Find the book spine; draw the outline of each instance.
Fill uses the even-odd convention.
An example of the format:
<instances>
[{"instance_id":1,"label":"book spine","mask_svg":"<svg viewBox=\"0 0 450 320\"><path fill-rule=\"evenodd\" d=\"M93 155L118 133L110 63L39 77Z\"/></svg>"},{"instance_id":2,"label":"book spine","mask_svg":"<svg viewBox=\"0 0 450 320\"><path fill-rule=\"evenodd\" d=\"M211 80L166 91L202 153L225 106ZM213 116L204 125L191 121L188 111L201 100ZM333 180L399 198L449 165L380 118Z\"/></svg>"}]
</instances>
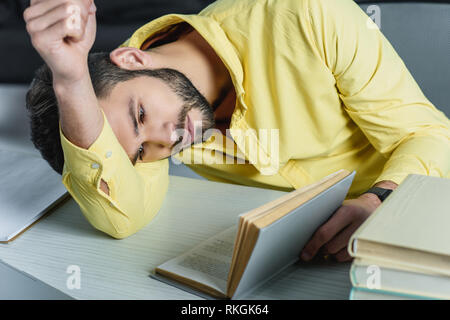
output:
<instances>
[{"instance_id":1,"label":"book spine","mask_svg":"<svg viewBox=\"0 0 450 320\"><path fill-rule=\"evenodd\" d=\"M365 293L369 295L373 295L376 300L380 300L384 295L386 298L393 299L422 300L437 300L439 299L423 296L404 293L385 290L381 289L371 289L363 287L352 287L349 297L350 300L359 300L357 296L359 291Z\"/></svg>"},{"instance_id":2,"label":"book spine","mask_svg":"<svg viewBox=\"0 0 450 320\"><path fill-rule=\"evenodd\" d=\"M347 249L348 252L351 257L355 258L357 253L357 242L356 233L354 233L350 239L348 244Z\"/></svg>"},{"instance_id":3,"label":"book spine","mask_svg":"<svg viewBox=\"0 0 450 320\"><path fill-rule=\"evenodd\" d=\"M417 274L416 276L414 271L401 270L397 269L397 270L387 267L380 266L377 262L362 263L356 260L351 265L349 273L352 287L369 291L376 290L394 293L398 295L402 295L434 300L449 299L448 293L438 290L422 288L420 286L413 286L409 285L405 286L400 283L394 284L391 279L399 277L394 272L403 272L404 274L401 278L408 283L426 282L427 281L426 277L432 277L432 276ZM374 269L370 269L371 266L377 266L379 271L377 286L371 279L374 275ZM447 284L440 282L444 280L438 280L441 285L445 286Z\"/></svg>"}]
</instances>

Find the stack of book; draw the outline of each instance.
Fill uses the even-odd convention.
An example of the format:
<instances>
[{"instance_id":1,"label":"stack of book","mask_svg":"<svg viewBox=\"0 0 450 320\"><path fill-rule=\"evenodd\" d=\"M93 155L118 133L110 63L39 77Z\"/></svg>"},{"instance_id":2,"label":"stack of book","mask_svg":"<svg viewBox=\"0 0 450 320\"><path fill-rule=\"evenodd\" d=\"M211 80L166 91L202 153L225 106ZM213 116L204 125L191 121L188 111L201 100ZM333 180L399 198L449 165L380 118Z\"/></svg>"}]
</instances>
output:
<instances>
[{"instance_id":1,"label":"stack of book","mask_svg":"<svg viewBox=\"0 0 450 320\"><path fill-rule=\"evenodd\" d=\"M350 272L350 276L353 287L349 299L450 299L450 179L410 174L358 229L350 239L348 248L349 252L354 258Z\"/></svg>"}]
</instances>

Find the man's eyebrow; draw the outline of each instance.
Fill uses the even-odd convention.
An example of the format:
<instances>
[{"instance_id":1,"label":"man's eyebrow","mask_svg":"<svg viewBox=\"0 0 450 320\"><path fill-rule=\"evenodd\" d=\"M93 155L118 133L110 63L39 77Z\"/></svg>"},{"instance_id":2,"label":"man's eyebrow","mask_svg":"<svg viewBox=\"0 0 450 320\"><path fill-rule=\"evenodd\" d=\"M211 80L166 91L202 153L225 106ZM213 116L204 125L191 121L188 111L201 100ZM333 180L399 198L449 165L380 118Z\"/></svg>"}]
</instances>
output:
<instances>
[{"instance_id":1,"label":"man's eyebrow","mask_svg":"<svg viewBox=\"0 0 450 320\"><path fill-rule=\"evenodd\" d=\"M131 119L132 125L134 129L135 136L138 137L139 135L138 125L136 119L136 117L134 111L134 99L131 97L129 101L129 115ZM139 150L137 150L131 160L133 167L136 163L139 155Z\"/></svg>"}]
</instances>

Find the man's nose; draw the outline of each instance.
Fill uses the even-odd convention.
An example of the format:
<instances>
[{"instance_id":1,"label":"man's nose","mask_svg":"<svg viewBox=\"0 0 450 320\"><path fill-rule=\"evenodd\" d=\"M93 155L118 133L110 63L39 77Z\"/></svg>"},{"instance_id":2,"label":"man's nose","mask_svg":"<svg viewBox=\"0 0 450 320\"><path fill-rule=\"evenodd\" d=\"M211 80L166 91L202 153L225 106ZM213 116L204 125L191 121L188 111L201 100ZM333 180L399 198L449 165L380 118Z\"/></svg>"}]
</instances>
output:
<instances>
[{"instance_id":1,"label":"man's nose","mask_svg":"<svg viewBox=\"0 0 450 320\"><path fill-rule=\"evenodd\" d=\"M176 127L175 126L172 122L166 122L155 128L152 128L152 131L150 135L150 140L154 142L153 143L161 145L170 149L177 140L177 136L175 132Z\"/></svg>"}]
</instances>

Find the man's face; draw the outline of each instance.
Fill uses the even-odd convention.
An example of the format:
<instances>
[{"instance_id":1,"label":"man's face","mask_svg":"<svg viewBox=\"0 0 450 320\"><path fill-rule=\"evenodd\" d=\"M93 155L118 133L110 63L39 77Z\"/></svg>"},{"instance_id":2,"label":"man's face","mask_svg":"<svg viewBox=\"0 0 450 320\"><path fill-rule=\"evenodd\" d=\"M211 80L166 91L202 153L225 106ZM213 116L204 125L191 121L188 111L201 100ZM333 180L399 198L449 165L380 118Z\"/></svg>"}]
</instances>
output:
<instances>
[{"instance_id":1,"label":"man's face","mask_svg":"<svg viewBox=\"0 0 450 320\"><path fill-rule=\"evenodd\" d=\"M105 114L118 140L128 155L133 164L137 162L150 162L167 158L173 153L191 145L194 141L194 131L196 142L202 132L210 128L199 128L205 119L211 122L213 115L212 110L209 114L199 108L193 107L189 109L180 97L161 79L147 76L140 76L130 80L117 83L106 98L99 99L99 103Z\"/></svg>"}]
</instances>

